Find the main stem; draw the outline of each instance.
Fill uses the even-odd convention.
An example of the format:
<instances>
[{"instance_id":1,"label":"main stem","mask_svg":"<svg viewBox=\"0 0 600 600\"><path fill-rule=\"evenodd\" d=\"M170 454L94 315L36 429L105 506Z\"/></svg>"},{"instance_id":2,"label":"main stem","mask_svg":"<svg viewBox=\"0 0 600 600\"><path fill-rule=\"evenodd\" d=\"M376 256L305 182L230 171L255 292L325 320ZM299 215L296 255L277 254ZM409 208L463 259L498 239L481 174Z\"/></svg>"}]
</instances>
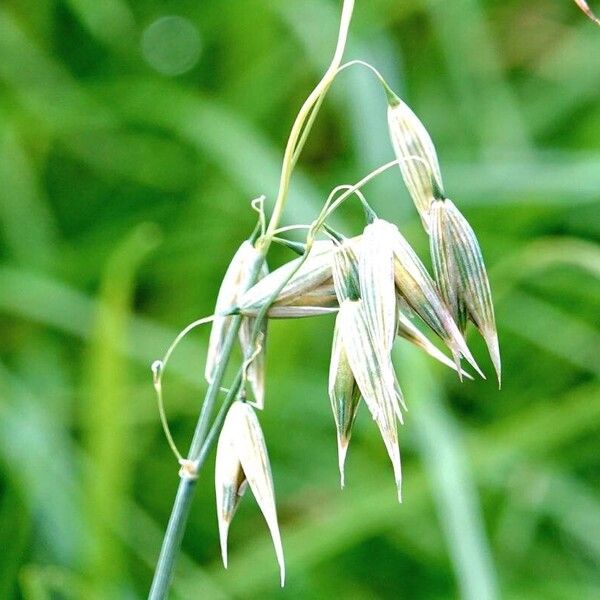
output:
<instances>
[{"instance_id":1,"label":"main stem","mask_svg":"<svg viewBox=\"0 0 600 600\"><path fill-rule=\"evenodd\" d=\"M267 230L257 246L262 256L262 260L255 263L249 278L249 287L255 283L281 218L285 206L299 142L304 128L312 114L311 124L319 107L321 98L325 95L335 77L343 56L355 0L344 0L336 48L330 65L322 78L303 104L293 124L285 149L278 192L273 211ZM160 553L149 595L149 600L163 600L167 595L175 564L183 536L196 484L196 478L186 470L181 470L180 481ZM196 462L196 471L199 470L207 454L209 443L213 444L223 419L218 419L207 440L207 435L210 420L228 362L239 332L242 316L232 316L231 326L224 342L222 356L213 380L208 388L195 430L188 455L188 460ZM237 377L223 407L232 402L234 387L239 388L241 378Z\"/></svg>"}]
</instances>

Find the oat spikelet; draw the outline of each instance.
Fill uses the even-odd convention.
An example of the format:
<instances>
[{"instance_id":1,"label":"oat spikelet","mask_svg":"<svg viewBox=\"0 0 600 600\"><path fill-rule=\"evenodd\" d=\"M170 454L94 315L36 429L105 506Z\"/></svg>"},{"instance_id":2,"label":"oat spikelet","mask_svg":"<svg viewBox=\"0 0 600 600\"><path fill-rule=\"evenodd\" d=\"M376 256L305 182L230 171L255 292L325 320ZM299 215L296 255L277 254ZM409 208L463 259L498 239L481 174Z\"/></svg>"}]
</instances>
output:
<instances>
[{"instance_id":1,"label":"oat spikelet","mask_svg":"<svg viewBox=\"0 0 600 600\"><path fill-rule=\"evenodd\" d=\"M441 298L435 283L425 267L410 245L396 228L394 251L394 271L397 292L417 315L445 342L452 352L455 360L457 373L461 374L460 363L460 357L463 356L480 374L481 372L468 347L465 340L445 302Z\"/></svg>"},{"instance_id":2,"label":"oat spikelet","mask_svg":"<svg viewBox=\"0 0 600 600\"><path fill-rule=\"evenodd\" d=\"M255 412L251 405L237 399L229 409L222 430L221 436L225 436L223 443L223 452L229 452L230 456L222 458L222 464L232 467L237 459L241 467L243 474L262 512L270 531L280 571L282 587L285 580L285 568L283 552L277 517L273 484L270 464L263 434ZM219 480L231 481L232 469L229 479L220 475ZM223 558L226 560L226 550ZM219 510L219 502L216 509Z\"/></svg>"},{"instance_id":3,"label":"oat spikelet","mask_svg":"<svg viewBox=\"0 0 600 600\"><path fill-rule=\"evenodd\" d=\"M215 308L215 316L212 326L209 340L205 370L205 378L211 384L222 356L223 345L231 324L230 311L236 306L249 284L249 276L256 262L262 259L260 254L247 239L241 245L232 260L226 272L219 291ZM267 322L262 326L263 340L261 350L249 366L248 371L248 378L257 406L262 409L264 402L264 372L266 348L265 343ZM254 354L254 349L251 345L251 335L254 325L254 320L244 319L240 328L239 339L244 356ZM268 270L264 263L258 276L259 280L267 276Z\"/></svg>"},{"instance_id":4,"label":"oat spikelet","mask_svg":"<svg viewBox=\"0 0 600 600\"><path fill-rule=\"evenodd\" d=\"M285 285L275 300L277 304L283 305L293 302L303 295L312 291L331 277L331 253L333 245L327 242L321 242L319 246L312 251L298 270ZM257 283L241 296L239 303L239 309L242 314L255 314L263 307L265 303L272 295L290 276L302 259L297 258L281 266Z\"/></svg>"},{"instance_id":5,"label":"oat spikelet","mask_svg":"<svg viewBox=\"0 0 600 600\"><path fill-rule=\"evenodd\" d=\"M227 541L229 526L247 486L246 479L236 451L233 426L230 418L226 420L219 437L216 454L215 478L216 506L220 541L223 564L227 569L228 563Z\"/></svg>"},{"instance_id":6,"label":"oat spikelet","mask_svg":"<svg viewBox=\"0 0 600 600\"><path fill-rule=\"evenodd\" d=\"M364 301L361 297L358 260L350 244L346 239L333 254L333 276L336 292L340 306L337 319L338 331L346 358L361 395L379 429L393 467L399 497L401 501L401 465L396 418L402 419L399 403L401 396L389 355L389 346L381 339L376 339L372 336Z\"/></svg>"},{"instance_id":7,"label":"oat spikelet","mask_svg":"<svg viewBox=\"0 0 600 600\"><path fill-rule=\"evenodd\" d=\"M212 326L209 340L205 370L205 377L208 382L212 382L216 370L222 355L223 344L231 324L231 317L226 314L236 302L240 290L240 286L244 271L251 265L253 260L259 259L259 254L249 241L244 241L235 254L228 267L220 287L214 312L215 316Z\"/></svg>"},{"instance_id":8,"label":"oat spikelet","mask_svg":"<svg viewBox=\"0 0 600 600\"><path fill-rule=\"evenodd\" d=\"M443 185L436 150L429 134L423 124L406 103L394 97L390 101L388 108L388 123L391 140L405 184L421 217L425 230L429 231L428 217L430 205L435 198L443 197Z\"/></svg>"},{"instance_id":9,"label":"oat spikelet","mask_svg":"<svg viewBox=\"0 0 600 600\"><path fill-rule=\"evenodd\" d=\"M344 468L346 455L352 432L352 427L355 420L360 398L360 392L351 369L342 341L337 316L333 337L329 378L329 395L337 433L339 470L341 487L343 488L345 484Z\"/></svg>"},{"instance_id":10,"label":"oat spikelet","mask_svg":"<svg viewBox=\"0 0 600 600\"><path fill-rule=\"evenodd\" d=\"M390 354L393 342L395 337L397 305L394 277L394 256L395 226L381 219L376 219L364 229L359 258L359 268L360 292L371 333L374 339L380 342L386 354Z\"/></svg>"},{"instance_id":11,"label":"oat spikelet","mask_svg":"<svg viewBox=\"0 0 600 600\"><path fill-rule=\"evenodd\" d=\"M473 322L484 338L500 385L501 379L501 365L496 325L489 281L477 238L472 228L450 199L436 201L432 206L431 214L432 230L430 241L435 274L441 293L464 331L467 318Z\"/></svg>"},{"instance_id":12,"label":"oat spikelet","mask_svg":"<svg viewBox=\"0 0 600 600\"><path fill-rule=\"evenodd\" d=\"M402 479L400 455L396 420L398 412L396 408L398 400L396 396L394 374L381 359L381 350L376 348L370 335L367 320L362 301L349 299L342 302L338 316L342 341L351 369L363 398L371 414L379 429L393 467L400 502L401 500L401 483Z\"/></svg>"}]
</instances>

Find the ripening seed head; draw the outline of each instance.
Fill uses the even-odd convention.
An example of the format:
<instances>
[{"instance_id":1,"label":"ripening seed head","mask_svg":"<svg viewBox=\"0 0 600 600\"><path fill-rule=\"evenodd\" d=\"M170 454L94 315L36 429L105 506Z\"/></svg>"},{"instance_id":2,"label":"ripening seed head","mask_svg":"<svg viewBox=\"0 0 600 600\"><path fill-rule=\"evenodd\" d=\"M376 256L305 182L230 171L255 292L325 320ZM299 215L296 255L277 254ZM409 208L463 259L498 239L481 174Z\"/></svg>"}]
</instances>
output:
<instances>
[{"instance_id":1,"label":"ripening seed head","mask_svg":"<svg viewBox=\"0 0 600 600\"><path fill-rule=\"evenodd\" d=\"M379 429L393 466L399 497L401 486L401 470L396 419L402 419L400 404L402 398L390 358L390 347L385 338L372 329L373 314L368 315L368 305L361 295L360 268L359 260L348 240L344 240L333 254L333 279L339 303L339 311L336 323L338 339L333 350L343 353L359 391ZM379 311L376 306L371 313Z\"/></svg>"},{"instance_id":2,"label":"ripening seed head","mask_svg":"<svg viewBox=\"0 0 600 600\"><path fill-rule=\"evenodd\" d=\"M393 466L399 499L401 499L401 463L396 419L401 415L395 375L390 361L384 359L383 347L376 345L371 335L362 299L353 300L349 298L341 303L337 321L341 343L354 378L367 407L378 427Z\"/></svg>"},{"instance_id":3,"label":"ripening seed head","mask_svg":"<svg viewBox=\"0 0 600 600\"><path fill-rule=\"evenodd\" d=\"M444 196L442 179L436 151L430 136L423 124L407 104L397 98L391 101L388 107L388 123L390 136L396 157L399 161L399 166L406 186L421 217L425 230L429 232L429 209L433 200Z\"/></svg>"},{"instance_id":4,"label":"ripening seed head","mask_svg":"<svg viewBox=\"0 0 600 600\"><path fill-rule=\"evenodd\" d=\"M334 246L329 242L319 242L298 269L303 258L298 258L287 263L272 272L257 283L241 296L238 303L239 312L246 315L255 316L283 283L287 282L276 297L271 309L288 306L296 307L295 314L289 316L312 316L316 312L308 310L306 315L299 315L298 307L303 306L300 299L313 292L332 278L331 267L331 253ZM284 309L279 316L286 316ZM314 303L309 303L307 307L315 306Z\"/></svg>"},{"instance_id":5,"label":"ripening seed head","mask_svg":"<svg viewBox=\"0 0 600 600\"><path fill-rule=\"evenodd\" d=\"M434 201L431 210L431 232L430 243L435 275L441 294L453 313L454 317L464 331L467 319L472 321L484 338L500 384L501 378L501 362L490 285L477 237L470 225L450 199Z\"/></svg>"},{"instance_id":6,"label":"ripening seed head","mask_svg":"<svg viewBox=\"0 0 600 600\"><path fill-rule=\"evenodd\" d=\"M214 312L215 316L213 321L209 340L205 372L205 376L208 382L212 382L217 367L221 358L223 344L231 323L231 318L228 314L231 308L235 304L243 290L243 285L249 272L256 261L260 260L260 254L247 239L241 245L232 259L228 267L220 287Z\"/></svg>"},{"instance_id":7,"label":"ripening seed head","mask_svg":"<svg viewBox=\"0 0 600 600\"><path fill-rule=\"evenodd\" d=\"M251 405L240 400L236 400L229 409L220 435L215 475L218 515L224 564L227 566L227 531L239 499L231 494L243 495L245 483L236 487L236 482L247 482L266 521L270 531L280 569L282 587L285 579L285 569L283 552L276 510L274 490L270 464L263 434L255 412ZM241 468L241 476L238 467L238 463Z\"/></svg>"},{"instance_id":8,"label":"ripening seed head","mask_svg":"<svg viewBox=\"0 0 600 600\"><path fill-rule=\"evenodd\" d=\"M339 330L338 315L334 331L332 346L328 390L337 433L339 466L341 487L344 488L344 467L347 450L350 441L353 425L360 400L360 392L348 360Z\"/></svg>"},{"instance_id":9,"label":"ripening seed head","mask_svg":"<svg viewBox=\"0 0 600 600\"><path fill-rule=\"evenodd\" d=\"M378 258L376 262L380 271L384 268L388 270L389 258L391 254L392 273L390 280L394 302L393 308L394 337L396 332L398 302L396 294L446 343L453 353L459 374L463 373L459 366L460 356L464 356L474 367L478 369L462 335L455 323L450 312L438 293L435 283L411 246L398 230L396 226L378 219L382 224L376 231L378 244L386 247L386 259ZM374 305L382 306L386 301L385 292L372 283L367 287L378 292L369 294ZM366 229L362 247L366 253L365 241Z\"/></svg>"},{"instance_id":10,"label":"ripening seed head","mask_svg":"<svg viewBox=\"0 0 600 600\"><path fill-rule=\"evenodd\" d=\"M396 325L397 303L394 279L394 248L397 230L395 226L381 219L376 218L366 226L363 233L358 265L360 292L372 336L385 350L385 354L390 355L396 332Z\"/></svg>"},{"instance_id":11,"label":"ripening seed head","mask_svg":"<svg viewBox=\"0 0 600 600\"><path fill-rule=\"evenodd\" d=\"M216 506L220 541L223 564L227 569L228 561L227 542L229 526L247 486L247 481L237 454L231 421L226 420L226 424L221 431L217 444L215 470L215 482Z\"/></svg>"},{"instance_id":12,"label":"ripening seed head","mask_svg":"<svg viewBox=\"0 0 600 600\"><path fill-rule=\"evenodd\" d=\"M242 295L248 287L250 274L257 261L262 260L260 253L249 240L245 240L241 245L232 260L225 274L218 294L208 347L205 374L206 380L211 383L221 359L224 341L231 325L230 311L237 303ZM263 340L262 348L248 367L248 379L257 404L261 409L264 403L264 374L265 348ZM253 353L254 349L250 348L251 334L253 325L244 320L240 329L239 339L244 355ZM268 273L267 265L263 263L259 275L259 279L264 278ZM262 332L266 335L266 320Z\"/></svg>"}]
</instances>

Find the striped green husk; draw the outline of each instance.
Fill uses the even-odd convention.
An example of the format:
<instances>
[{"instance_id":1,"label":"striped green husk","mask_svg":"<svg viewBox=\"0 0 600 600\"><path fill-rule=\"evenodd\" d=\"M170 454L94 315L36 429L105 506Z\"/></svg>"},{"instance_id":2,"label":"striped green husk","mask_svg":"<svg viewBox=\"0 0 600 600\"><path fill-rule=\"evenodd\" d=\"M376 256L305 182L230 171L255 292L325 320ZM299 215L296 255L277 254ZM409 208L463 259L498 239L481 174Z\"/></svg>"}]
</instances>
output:
<instances>
[{"instance_id":1,"label":"striped green husk","mask_svg":"<svg viewBox=\"0 0 600 600\"><path fill-rule=\"evenodd\" d=\"M338 318L339 329L344 349L353 374L361 394L379 429L393 466L399 496L401 500L401 467L396 418L399 413L395 376L389 362L383 361L381 348L376 347L371 336L362 300L348 300L341 302Z\"/></svg>"},{"instance_id":2,"label":"striped green husk","mask_svg":"<svg viewBox=\"0 0 600 600\"><path fill-rule=\"evenodd\" d=\"M280 569L282 587L285 579L285 570L283 552L277 516L273 483L270 464L263 434L255 412L251 405L240 400L236 400L229 409L220 436L223 440L223 451L230 454L223 459L231 461L239 460L243 473L269 528ZM226 550L223 558L226 560Z\"/></svg>"},{"instance_id":3,"label":"striped green husk","mask_svg":"<svg viewBox=\"0 0 600 600\"><path fill-rule=\"evenodd\" d=\"M473 322L484 338L500 383L501 376L501 366L497 334L490 285L478 241L472 228L450 199L435 201L431 210L432 232L430 241L435 274L441 293L453 312L455 318L465 330L466 318Z\"/></svg>"},{"instance_id":4,"label":"striped green husk","mask_svg":"<svg viewBox=\"0 0 600 600\"><path fill-rule=\"evenodd\" d=\"M329 378L329 395L337 433L339 470L341 487L343 488L345 480L344 473L344 467L347 450L351 438L352 428L360 400L360 391L353 374L344 347L339 329L339 315L337 316L333 337Z\"/></svg>"},{"instance_id":5,"label":"striped green husk","mask_svg":"<svg viewBox=\"0 0 600 600\"><path fill-rule=\"evenodd\" d=\"M373 223L367 225L363 233L358 265L360 293L372 336L389 356L395 336L396 324L397 301L394 280L394 246L396 227L380 219L375 219Z\"/></svg>"},{"instance_id":6,"label":"striped green husk","mask_svg":"<svg viewBox=\"0 0 600 600\"><path fill-rule=\"evenodd\" d=\"M478 371L478 367L468 348L464 339L456 324L448 307L439 294L435 283L414 251L402 235L397 231L394 253L395 257L394 268L396 287L399 295L403 297L412 310L444 341L451 350L459 371L460 358L461 354Z\"/></svg>"},{"instance_id":7,"label":"striped green husk","mask_svg":"<svg viewBox=\"0 0 600 600\"><path fill-rule=\"evenodd\" d=\"M405 184L422 219L425 229L428 230L428 215L431 202L436 198L443 196L443 184L436 152L431 138L422 123L406 103L401 101L388 107L388 121L390 136Z\"/></svg>"}]
</instances>

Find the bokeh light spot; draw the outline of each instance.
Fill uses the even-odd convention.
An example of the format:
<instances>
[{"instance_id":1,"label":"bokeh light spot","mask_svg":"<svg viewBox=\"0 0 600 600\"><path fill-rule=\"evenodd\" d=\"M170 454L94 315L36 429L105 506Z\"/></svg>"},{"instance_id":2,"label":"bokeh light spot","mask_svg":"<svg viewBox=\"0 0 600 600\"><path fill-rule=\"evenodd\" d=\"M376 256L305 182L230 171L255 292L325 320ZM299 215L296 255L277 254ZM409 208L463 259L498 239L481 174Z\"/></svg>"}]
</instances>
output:
<instances>
[{"instance_id":1,"label":"bokeh light spot","mask_svg":"<svg viewBox=\"0 0 600 600\"><path fill-rule=\"evenodd\" d=\"M143 55L148 64L161 74L172 76L183 74L193 68L199 59L201 48L201 39L197 28L190 20L180 16L171 15L161 17L150 24L144 31L141 43Z\"/></svg>"}]
</instances>

